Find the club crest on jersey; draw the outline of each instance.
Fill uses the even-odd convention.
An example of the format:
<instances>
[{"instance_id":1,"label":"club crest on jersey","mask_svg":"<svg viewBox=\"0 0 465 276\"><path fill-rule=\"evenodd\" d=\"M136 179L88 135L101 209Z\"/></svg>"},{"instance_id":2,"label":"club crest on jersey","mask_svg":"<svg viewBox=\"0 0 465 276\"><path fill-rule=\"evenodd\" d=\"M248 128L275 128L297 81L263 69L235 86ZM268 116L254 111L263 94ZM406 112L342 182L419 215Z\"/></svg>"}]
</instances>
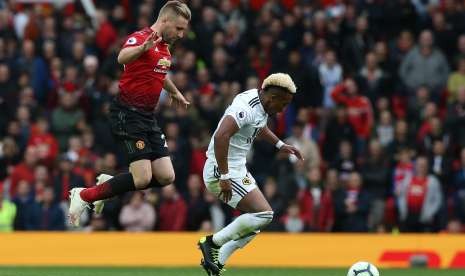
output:
<instances>
[{"instance_id":1,"label":"club crest on jersey","mask_svg":"<svg viewBox=\"0 0 465 276\"><path fill-rule=\"evenodd\" d=\"M140 150L144 149L145 147L145 142L141 140L138 140L136 143L136 148Z\"/></svg>"},{"instance_id":2,"label":"club crest on jersey","mask_svg":"<svg viewBox=\"0 0 465 276\"><path fill-rule=\"evenodd\" d=\"M246 177L242 179L243 186L244 185L250 185L252 183L250 179L251 178Z\"/></svg>"}]
</instances>

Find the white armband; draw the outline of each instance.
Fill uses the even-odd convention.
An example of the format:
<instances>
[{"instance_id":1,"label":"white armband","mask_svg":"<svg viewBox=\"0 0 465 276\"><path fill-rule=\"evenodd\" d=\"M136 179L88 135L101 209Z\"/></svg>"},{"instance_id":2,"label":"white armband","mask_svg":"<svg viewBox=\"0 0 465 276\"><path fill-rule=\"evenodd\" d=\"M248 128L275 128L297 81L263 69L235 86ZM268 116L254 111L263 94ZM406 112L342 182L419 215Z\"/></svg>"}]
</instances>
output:
<instances>
[{"instance_id":1,"label":"white armband","mask_svg":"<svg viewBox=\"0 0 465 276\"><path fill-rule=\"evenodd\" d=\"M281 140L279 140L275 145L276 148L279 149L286 144Z\"/></svg>"},{"instance_id":2,"label":"white armband","mask_svg":"<svg viewBox=\"0 0 465 276\"><path fill-rule=\"evenodd\" d=\"M229 173L225 173L227 174L220 174L220 180L227 180L231 178Z\"/></svg>"}]
</instances>

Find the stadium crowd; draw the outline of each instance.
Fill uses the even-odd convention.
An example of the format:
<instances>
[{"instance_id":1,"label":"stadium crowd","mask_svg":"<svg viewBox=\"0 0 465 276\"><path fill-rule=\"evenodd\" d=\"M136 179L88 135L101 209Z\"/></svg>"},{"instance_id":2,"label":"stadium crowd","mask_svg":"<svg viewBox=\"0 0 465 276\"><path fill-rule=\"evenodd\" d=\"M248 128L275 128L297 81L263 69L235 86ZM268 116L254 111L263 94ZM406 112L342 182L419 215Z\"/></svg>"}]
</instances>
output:
<instances>
[{"instance_id":1,"label":"stadium crowd","mask_svg":"<svg viewBox=\"0 0 465 276\"><path fill-rule=\"evenodd\" d=\"M249 168L277 215L267 231L432 232L463 232L465 223L465 7L464 1L450 0L188 0L193 16L187 36L170 50L174 56L170 77L192 104L188 109L170 106L165 96L157 108L157 118L164 131L176 174L175 186L133 193L107 202L102 216L88 211L82 231L120 230L131 231L209 231L221 229L237 214L205 190L201 179L207 145L221 115L237 93L259 86L264 77L273 72L289 72L298 87L297 95L288 109L270 122L271 127L281 138L303 151L305 161L279 154L273 146L257 140L249 160ZM25 230L65 230L69 188L94 186L96 176L101 173L115 175L127 162L112 136L107 117L111 100L118 92L118 78L123 68L117 62L116 56L127 35L150 24L165 1L145 0L117 0L95 1L97 9L91 18L79 1L65 1L61 4L21 4L16 1L0 0L0 231Z\"/></svg>"}]
</instances>

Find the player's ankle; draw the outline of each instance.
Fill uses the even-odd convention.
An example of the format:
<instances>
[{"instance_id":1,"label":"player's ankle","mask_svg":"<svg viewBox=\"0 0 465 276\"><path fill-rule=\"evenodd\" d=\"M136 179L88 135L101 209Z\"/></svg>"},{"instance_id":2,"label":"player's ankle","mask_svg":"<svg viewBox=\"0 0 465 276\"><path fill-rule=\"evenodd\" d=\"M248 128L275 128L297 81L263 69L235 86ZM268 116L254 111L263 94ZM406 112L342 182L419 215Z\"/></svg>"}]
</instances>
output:
<instances>
[{"instance_id":1,"label":"player's ankle","mask_svg":"<svg viewBox=\"0 0 465 276\"><path fill-rule=\"evenodd\" d=\"M82 192L81 190L79 194L81 199L87 203L92 203L93 201L88 197L88 193L86 191L87 189L88 188L82 190Z\"/></svg>"},{"instance_id":2,"label":"player's ankle","mask_svg":"<svg viewBox=\"0 0 465 276\"><path fill-rule=\"evenodd\" d=\"M207 235L207 240L214 248L218 249L222 246L216 244L213 239L213 235L209 235L208 237Z\"/></svg>"}]
</instances>

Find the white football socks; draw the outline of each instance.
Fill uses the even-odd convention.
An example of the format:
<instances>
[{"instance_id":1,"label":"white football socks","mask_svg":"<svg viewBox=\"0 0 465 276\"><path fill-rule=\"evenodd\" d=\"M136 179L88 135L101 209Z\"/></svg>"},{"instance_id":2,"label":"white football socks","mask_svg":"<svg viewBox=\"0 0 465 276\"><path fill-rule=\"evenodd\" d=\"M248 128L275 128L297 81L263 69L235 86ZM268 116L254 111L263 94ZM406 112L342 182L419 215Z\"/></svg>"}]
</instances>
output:
<instances>
[{"instance_id":1,"label":"white football socks","mask_svg":"<svg viewBox=\"0 0 465 276\"><path fill-rule=\"evenodd\" d=\"M253 213L247 213L242 215L238 217L232 222L220 231L213 235L213 241L216 245L221 246L228 242L232 240L237 240L245 236L250 233L261 229L267 225L272 221L273 215L273 211L263 211L265 212Z\"/></svg>"},{"instance_id":2,"label":"white football socks","mask_svg":"<svg viewBox=\"0 0 465 276\"><path fill-rule=\"evenodd\" d=\"M218 261L219 259L220 264L224 265L229 257L234 253L237 249L245 247L259 232L259 230L255 231L257 232L252 232L251 234L237 240L232 240L223 245L220 249L219 254Z\"/></svg>"}]
</instances>

